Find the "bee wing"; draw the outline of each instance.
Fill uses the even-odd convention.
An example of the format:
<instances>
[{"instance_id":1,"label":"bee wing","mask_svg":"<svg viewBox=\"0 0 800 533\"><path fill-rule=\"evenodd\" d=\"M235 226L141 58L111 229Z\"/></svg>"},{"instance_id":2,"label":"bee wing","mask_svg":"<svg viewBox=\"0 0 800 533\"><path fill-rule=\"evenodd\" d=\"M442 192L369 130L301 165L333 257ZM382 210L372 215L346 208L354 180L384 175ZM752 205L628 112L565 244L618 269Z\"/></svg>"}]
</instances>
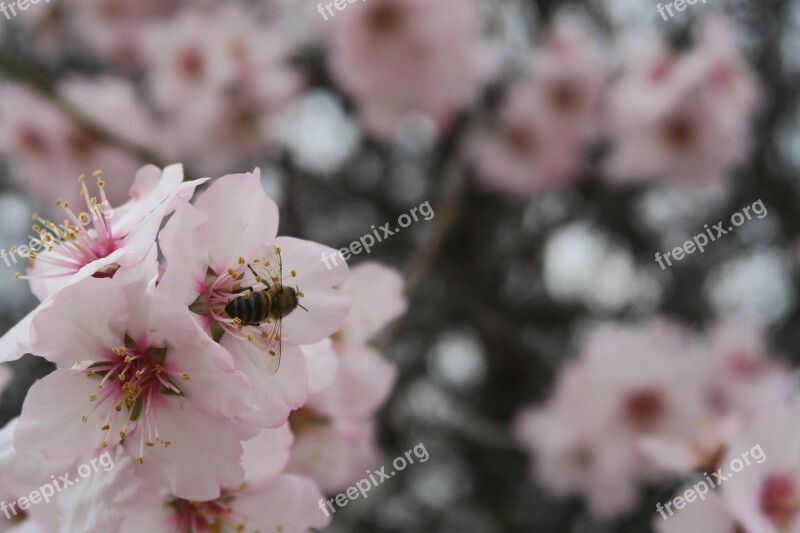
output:
<instances>
[{"instance_id":1,"label":"bee wing","mask_svg":"<svg viewBox=\"0 0 800 533\"><path fill-rule=\"evenodd\" d=\"M282 262L281 251L279 247L274 247L264 258L262 262L263 269L267 273L268 277L267 281L272 285L278 285L282 284Z\"/></svg>"},{"instance_id":2,"label":"bee wing","mask_svg":"<svg viewBox=\"0 0 800 533\"><path fill-rule=\"evenodd\" d=\"M281 319L276 319L264 324L264 331L263 335L266 342L265 352L267 359L267 366L270 373L275 374L279 369L281 360L282 342L281 334L282 330L282 323Z\"/></svg>"}]
</instances>

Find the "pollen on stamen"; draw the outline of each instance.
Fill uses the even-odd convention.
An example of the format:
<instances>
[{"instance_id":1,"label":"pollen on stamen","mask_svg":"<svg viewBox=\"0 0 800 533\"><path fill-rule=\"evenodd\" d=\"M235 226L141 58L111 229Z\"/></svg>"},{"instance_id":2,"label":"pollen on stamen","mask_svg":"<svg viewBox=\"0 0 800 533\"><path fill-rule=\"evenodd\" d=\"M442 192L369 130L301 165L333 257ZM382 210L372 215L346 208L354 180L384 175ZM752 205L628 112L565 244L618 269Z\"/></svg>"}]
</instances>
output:
<instances>
[{"instance_id":1,"label":"pollen on stamen","mask_svg":"<svg viewBox=\"0 0 800 533\"><path fill-rule=\"evenodd\" d=\"M20 278L21 274L20 272L15 272L13 275L13 279L16 280L18 280Z\"/></svg>"},{"instance_id":2,"label":"pollen on stamen","mask_svg":"<svg viewBox=\"0 0 800 533\"><path fill-rule=\"evenodd\" d=\"M140 457L136 459L136 462L141 465L142 463L143 465L144 461L143 457Z\"/></svg>"},{"instance_id":3,"label":"pollen on stamen","mask_svg":"<svg viewBox=\"0 0 800 533\"><path fill-rule=\"evenodd\" d=\"M119 434L119 436L120 440L121 440L125 439L126 435L127 434L123 431L122 430Z\"/></svg>"},{"instance_id":4,"label":"pollen on stamen","mask_svg":"<svg viewBox=\"0 0 800 533\"><path fill-rule=\"evenodd\" d=\"M162 443L166 449L167 448L170 447L172 443L170 442L172 441L163 441Z\"/></svg>"},{"instance_id":5,"label":"pollen on stamen","mask_svg":"<svg viewBox=\"0 0 800 533\"><path fill-rule=\"evenodd\" d=\"M108 443L106 442L102 442L100 446L100 448L106 448L108 447Z\"/></svg>"},{"instance_id":6,"label":"pollen on stamen","mask_svg":"<svg viewBox=\"0 0 800 533\"><path fill-rule=\"evenodd\" d=\"M291 272L291 276L296 278L297 274L296 270L292 270Z\"/></svg>"},{"instance_id":7,"label":"pollen on stamen","mask_svg":"<svg viewBox=\"0 0 800 533\"><path fill-rule=\"evenodd\" d=\"M102 431L106 431L110 430L110 425L104 425L101 429Z\"/></svg>"},{"instance_id":8,"label":"pollen on stamen","mask_svg":"<svg viewBox=\"0 0 800 533\"><path fill-rule=\"evenodd\" d=\"M87 423L88 421L88 417L83 415L81 419L83 423Z\"/></svg>"},{"instance_id":9,"label":"pollen on stamen","mask_svg":"<svg viewBox=\"0 0 800 533\"><path fill-rule=\"evenodd\" d=\"M187 381L190 380L190 376L189 373L184 372L183 374L182 372L182 379Z\"/></svg>"},{"instance_id":10,"label":"pollen on stamen","mask_svg":"<svg viewBox=\"0 0 800 533\"><path fill-rule=\"evenodd\" d=\"M246 263L246 261L244 257L239 257L238 261L239 265L245 265Z\"/></svg>"}]
</instances>

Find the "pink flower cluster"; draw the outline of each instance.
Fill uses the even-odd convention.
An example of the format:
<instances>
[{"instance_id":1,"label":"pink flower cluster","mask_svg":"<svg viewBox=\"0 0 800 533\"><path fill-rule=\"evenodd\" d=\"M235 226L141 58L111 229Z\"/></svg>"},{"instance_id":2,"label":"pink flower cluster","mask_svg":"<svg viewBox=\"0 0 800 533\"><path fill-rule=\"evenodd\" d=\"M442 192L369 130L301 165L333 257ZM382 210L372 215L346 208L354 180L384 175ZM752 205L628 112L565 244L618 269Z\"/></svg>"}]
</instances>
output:
<instances>
[{"instance_id":1,"label":"pink flower cluster","mask_svg":"<svg viewBox=\"0 0 800 533\"><path fill-rule=\"evenodd\" d=\"M657 514L653 525L661 533L701 533L713 523L719 532L733 532L736 526L749 533L787 531L786 524L800 524L800 513L796 505L800 480L798 469L800 453L793 436L796 431L787 417L796 416L798 398L787 368L772 355L765 341L765 330L753 321L740 318L718 322L705 336L697 337L673 323L655 321L638 325L601 324L586 335L577 359L563 368L551 396L543 406L525 408L514 425L519 443L535 457L531 468L538 481L556 496L583 496L596 514L610 518L635 509L644 486L690 479L692 474L712 474L748 449L760 444L767 459L761 464L754 464L711 493L709 501L692 505L665 520Z\"/></svg>"},{"instance_id":2,"label":"pink flower cluster","mask_svg":"<svg viewBox=\"0 0 800 533\"><path fill-rule=\"evenodd\" d=\"M322 490L362 475L361 466L375 466L370 417L391 390L396 372L365 342L404 309L399 275L381 266L366 265L349 284L346 264L330 270L319 261L320 253L334 251L314 242L278 236L278 207L263 191L258 172L220 177L192 201L196 188L208 180L183 181L182 168L178 164L162 170L147 166L137 173L129 202L114 208L114 218L103 218L105 180L98 173L96 186L79 180L85 207L59 201L68 221L60 226L42 217L34 227L44 248L31 256L25 276L42 303L0 340L0 361L10 361L28 352L47 358L58 368L30 389L20 417L0 432L0 495L12 502L57 474L107 452L116 466L58 494L55 508L43 504L23 515L33 531L48 531L56 521L63 531L297 531L324 527L329 520L316 509ZM271 288L270 310L246 321L231 311L239 298L262 301L256 295ZM372 452L332 466L315 452L332 444ZM319 433L311 433L294 421L309 421ZM355 312L348 316L352 298L356 303Z\"/></svg>"},{"instance_id":3,"label":"pink flower cluster","mask_svg":"<svg viewBox=\"0 0 800 533\"><path fill-rule=\"evenodd\" d=\"M588 149L606 139L611 148L603 166L609 182L618 183L652 180L699 190L712 190L723 185L725 174L748 156L750 122L759 104L759 87L751 70L744 62L737 46L737 33L728 20L716 17L705 19L696 34L694 46L686 52L676 53L659 34L641 33L622 35L617 42L618 57L611 59L599 52L604 48L585 21L571 17L559 17L536 50L523 78L511 86L494 128L482 135L477 147L477 161L484 183L494 188L521 195L568 187L586 174Z\"/></svg>"}]
</instances>

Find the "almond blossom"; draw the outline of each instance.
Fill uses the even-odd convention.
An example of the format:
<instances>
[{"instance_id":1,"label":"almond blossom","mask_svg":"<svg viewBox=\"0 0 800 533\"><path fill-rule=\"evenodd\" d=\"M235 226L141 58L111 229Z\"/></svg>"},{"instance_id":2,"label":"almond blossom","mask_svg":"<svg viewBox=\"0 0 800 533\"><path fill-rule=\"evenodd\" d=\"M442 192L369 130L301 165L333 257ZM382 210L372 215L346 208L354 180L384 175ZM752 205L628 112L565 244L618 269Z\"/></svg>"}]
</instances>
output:
<instances>
[{"instance_id":1,"label":"almond blossom","mask_svg":"<svg viewBox=\"0 0 800 533\"><path fill-rule=\"evenodd\" d=\"M333 253L331 249L309 241L277 236L278 210L274 202L265 194L260 182L260 171L252 173L225 176L217 180L191 205L187 203L180 206L160 235L159 242L166 261L166 269L157 289L161 295L192 310L199 325L232 354L237 369L248 375L253 383L255 411L247 414L247 419L262 427L276 427L285 423L289 412L306 403L309 384L309 370L301 346L314 346L339 329L349 308L350 298L335 288L347 279L349 271L344 263L329 271L320 259L323 253ZM247 292L264 290L268 284L281 284L296 295L299 306L282 320L281 331L276 333L271 319L256 325L247 325L229 314L228 303ZM279 359L274 340L282 346L282 355Z\"/></svg>"},{"instance_id":2,"label":"almond blossom","mask_svg":"<svg viewBox=\"0 0 800 533\"><path fill-rule=\"evenodd\" d=\"M581 176L585 163L584 150L600 131L601 99L607 78L607 67L596 42L583 22L574 18L560 17L534 54L525 77L512 85L493 134L486 134L477 141L479 174L486 186L518 194L528 194L565 187Z\"/></svg>"},{"instance_id":3,"label":"almond blossom","mask_svg":"<svg viewBox=\"0 0 800 533\"><path fill-rule=\"evenodd\" d=\"M62 289L32 320L32 351L58 364L58 370L38 382L29 390L15 434L15 446L29 453L39 453L50 461L69 460L102 449L123 448L138 464L136 468L151 482L168 486L177 496L199 500L219 497L220 484L237 485L244 474L239 462L242 453L241 442L249 433L231 417L247 411L248 378L235 370L228 353L197 329L187 311L152 296L158 266L154 250L138 267L118 273L112 280L88 278Z\"/></svg>"},{"instance_id":4,"label":"almond blossom","mask_svg":"<svg viewBox=\"0 0 800 533\"><path fill-rule=\"evenodd\" d=\"M370 133L380 138L392 138L399 120L406 113L419 110L433 118L440 130L446 129L458 111L475 99L480 86L494 68L493 52L479 37L481 15L477 3L472 0L454 3L431 0L372 0L366 3L353 5L329 22L330 31L331 61L334 74L346 92L356 100L363 124Z\"/></svg>"},{"instance_id":5,"label":"almond blossom","mask_svg":"<svg viewBox=\"0 0 800 533\"><path fill-rule=\"evenodd\" d=\"M629 35L622 40L625 58L622 76L613 89L610 99L610 130L615 147L607 164L611 179L617 182L633 182L658 179L670 184L702 191L718 190L730 170L745 159L749 152L749 123L758 104L758 89L754 77L736 50L736 33L721 21L709 19L701 27L695 47L688 53L681 55L669 48L659 37L649 34Z\"/></svg>"},{"instance_id":6,"label":"almond blossom","mask_svg":"<svg viewBox=\"0 0 800 533\"><path fill-rule=\"evenodd\" d=\"M113 178L108 181L106 192L111 202L118 203L125 200L134 175L141 164L133 157L105 143L89 131L75 123L51 103L22 87L14 84L4 84L0 89L0 151L8 154L19 167L15 175L22 187L43 204L50 205L56 197L72 203L82 202L82 196L72 182L72 178L99 168ZM156 131L155 123L137 97L133 86L128 82L116 77L88 78L73 77L60 82L57 89L66 100L104 128L142 146L150 146Z\"/></svg>"},{"instance_id":7,"label":"almond blossom","mask_svg":"<svg viewBox=\"0 0 800 533\"><path fill-rule=\"evenodd\" d=\"M195 188L206 180L183 182L183 171L181 165L173 165L162 171L153 166L143 167L136 175L130 194L130 201L116 209L111 206L104 192L106 181L99 172L95 173L98 196L91 195L85 177L81 177L77 186L83 198L84 207L73 209L70 203L59 200L58 204L66 216L64 222L59 224L35 214L33 230L36 235L32 241L34 248L29 251L30 266L26 275L15 275L30 281L32 290L44 303L38 307L9 331L0 341L0 361L10 361L29 351L30 323L52 297L65 287L89 277L101 278L113 277L118 269L133 267L143 260L154 247L158 230L165 216L169 214L176 199L191 198Z\"/></svg>"},{"instance_id":8,"label":"almond blossom","mask_svg":"<svg viewBox=\"0 0 800 533\"><path fill-rule=\"evenodd\" d=\"M184 500L167 495L159 504L138 509L128 515L120 531L124 533L137 533L145 530L180 533L187 532L199 533L247 531L283 531L287 533L302 533L327 526L330 520L318 511L318 502L323 496L312 481L298 476L281 474L288 458L293 436L286 425L278 429L266 430L244 444L243 464L247 473L244 483L240 486L223 488L219 499L200 502Z\"/></svg>"},{"instance_id":9,"label":"almond blossom","mask_svg":"<svg viewBox=\"0 0 800 533\"><path fill-rule=\"evenodd\" d=\"M161 146L168 155L185 160L206 173L218 173L239 163L262 155L272 142L269 131L277 110L285 108L296 96L301 86L300 77L287 66L289 50L286 40L276 28L263 23L247 9L231 4L216 11L189 11L148 29L144 52L149 87L156 103L167 119Z\"/></svg>"},{"instance_id":10,"label":"almond blossom","mask_svg":"<svg viewBox=\"0 0 800 533\"><path fill-rule=\"evenodd\" d=\"M533 465L537 479L553 492L560 495L580 495L586 497L594 512L602 516L612 516L630 510L638 501L638 489L641 484L665 478L666 471L650 461L640 447L641 439L657 437L684 440L691 440L710 419L710 409L704 401L702 362L699 351L685 332L671 324L655 322L638 327L607 325L598 327L587 336L582 346L579 360L566 367L552 397L543 408L527 408L517 419L516 432L519 442L538 458Z\"/></svg>"},{"instance_id":11,"label":"almond blossom","mask_svg":"<svg viewBox=\"0 0 800 533\"><path fill-rule=\"evenodd\" d=\"M374 415L391 393L397 378L397 369L367 343L406 310L407 304L403 295L403 280L395 271L376 263L364 263L354 268L350 278L341 289L353 297L353 305L341 329L332 338L339 365L332 384L309 396L307 405L291 414L290 421L296 440L288 470L314 479L326 493L334 493L347 487L362 477L365 471L379 463L381 456L375 441Z\"/></svg>"}]
</instances>

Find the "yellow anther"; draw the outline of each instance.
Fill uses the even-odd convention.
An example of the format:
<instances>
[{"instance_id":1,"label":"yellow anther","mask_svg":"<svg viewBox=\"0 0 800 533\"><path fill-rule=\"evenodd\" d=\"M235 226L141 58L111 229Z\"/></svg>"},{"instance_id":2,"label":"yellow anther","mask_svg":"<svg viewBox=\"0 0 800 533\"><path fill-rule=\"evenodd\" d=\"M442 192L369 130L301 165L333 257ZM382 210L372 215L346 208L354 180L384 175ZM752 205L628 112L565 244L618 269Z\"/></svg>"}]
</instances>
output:
<instances>
[{"instance_id":1,"label":"yellow anther","mask_svg":"<svg viewBox=\"0 0 800 533\"><path fill-rule=\"evenodd\" d=\"M167 448L172 445L171 441L163 441L162 444L163 444L165 448Z\"/></svg>"},{"instance_id":2,"label":"yellow anther","mask_svg":"<svg viewBox=\"0 0 800 533\"><path fill-rule=\"evenodd\" d=\"M102 174L102 170L98 169L99 170L95 170L92 174L93 177L97 177L101 175Z\"/></svg>"},{"instance_id":3,"label":"yellow anther","mask_svg":"<svg viewBox=\"0 0 800 533\"><path fill-rule=\"evenodd\" d=\"M182 379L187 381L190 380L190 376L189 373L184 372L183 374L182 372Z\"/></svg>"},{"instance_id":4,"label":"yellow anther","mask_svg":"<svg viewBox=\"0 0 800 533\"><path fill-rule=\"evenodd\" d=\"M21 274L20 272L15 272L13 275L13 279L16 280L18 280L20 278Z\"/></svg>"},{"instance_id":5,"label":"yellow anther","mask_svg":"<svg viewBox=\"0 0 800 533\"><path fill-rule=\"evenodd\" d=\"M297 276L297 272L294 270L291 271L291 276L294 277L296 277Z\"/></svg>"},{"instance_id":6,"label":"yellow anther","mask_svg":"<svg viewBox=\"0 0 800 533\"><path fill-rule=\"evenodd\" d=\"M98 180L97 184L100 188L104 187L105 183L103 180Z\"/></svg>"},{"instance_id":7,"label":"yellow anther","mask_svg":"<svg viewBox=\"0 0 800 533\"><path fill-rule=\"evenodd\" d=\"M101 429L102 431L106 431L110 430L110 425L104 425Z\"/></svg>"},{"instance_id":8,"label":"yellow anther","mask_svg":"<svg viewBox=\"0 0 800 533\"><path fill-rule=\"evenodd\" d=\"M119 436L120 440L125 439L126 435L127 434L123 431L122 430L119 434Z\"/></svg>"},{"instance_id":9,"label":"yellow anther","mask_svg":"<svg viewBox=\"0 0 800 533\"><path fill-rule=\"evenodd\" d=\"M244 257L239 257L238 262L241 266L242 265L246 264L246 261Z\"/></svg>"},{"instance_id":10,"label":"yellow anther","mask_svg":"<svg viewBox=\"0 0 800 533\"><path fill-rule=\"evenodd\" d=\"M252 335L248 334L247 337L248 341L252 342L254 339L254 337Z\"/></svg>"},{"instance_id":11,"label":"yellow anther","mask_svg":"<svg viewBox=\"0 0 800 533\"><path fill-rule=\"evenodd\" d=\"M92 395L88 398L93 402L96 401L98 397L96 395Z\"/></svg>"},{"instance_id":12,"label":"yellow anther","mask_svg":"<svg viewBox=\"0 0 800 533\"><path fill-rule=\"evenodd\" d=\"M231 268L230 267L227 271L227 273L230 277L234 278L237 276L235 271Z\"/></svg>"},{"instance_id":13,"label":"yellow anther","mask_svg":"<svg viewBox=\"0 0 800 533\"><path fill-rule=\"evenodd\" d=\"M88 417L83 415L81 419L83 423L87 423L88 421Z\"/></svg>"},{"instance_id":14,"label":"yellow anther","mask_svg":"<svg viewBox=\"0 0 800 533\"><path fill-rule=\"evenodd\" d=\"M156 364L156 372L159 374L163 373L163 368L160 364Z\"/></svg>"},{"instance_id":15,"label":"yellow anther","mask_svg":"<svg viewBox=\"0 0 800 533\"><path fill-rule=\"evenodd\" d=\"M154 445L154 443L152 442L147 442L144 444L148 447L153 447Z\"/></svg>"},{"instance_id":16,"label":"yellow anther","mask_svg":"<svg viewBox=\"0 0 800 533\"><path fill-rule=\"evenodd\" d=\"M106 442L102 442L100 446L100 448L106 448L108 447L108 443Z\"/></svg>"},{"instance_id":17,"label":"yellow anther","mask_svg":"<svg viewBox=\"0 0 800 533\"><path fill-rule=\"evenodd\" d=\"M136 459L136 462L141 465L144 461L143 457L140 457Z\"/></svg>"},{"instance_id":18,"label":"yellow anther","mask_svg":"<svg viewBox=\"0 0 800 533\"><path fill-rule=\"evenodd\" d=\"M124 373L125 372L118 374L118 379L121 381L125 381L126 377Z\"/></svg>"},{"instance_id":19,"label":"yellow anther","mask_svg":"<svg viewBox=\"0 0 800 533\"><path fill-rule=\"evenodd\" d=\"M82 183L85 179L85 175L80 175L78 179L78 181Z\"/></svg>"}]
</instances>

